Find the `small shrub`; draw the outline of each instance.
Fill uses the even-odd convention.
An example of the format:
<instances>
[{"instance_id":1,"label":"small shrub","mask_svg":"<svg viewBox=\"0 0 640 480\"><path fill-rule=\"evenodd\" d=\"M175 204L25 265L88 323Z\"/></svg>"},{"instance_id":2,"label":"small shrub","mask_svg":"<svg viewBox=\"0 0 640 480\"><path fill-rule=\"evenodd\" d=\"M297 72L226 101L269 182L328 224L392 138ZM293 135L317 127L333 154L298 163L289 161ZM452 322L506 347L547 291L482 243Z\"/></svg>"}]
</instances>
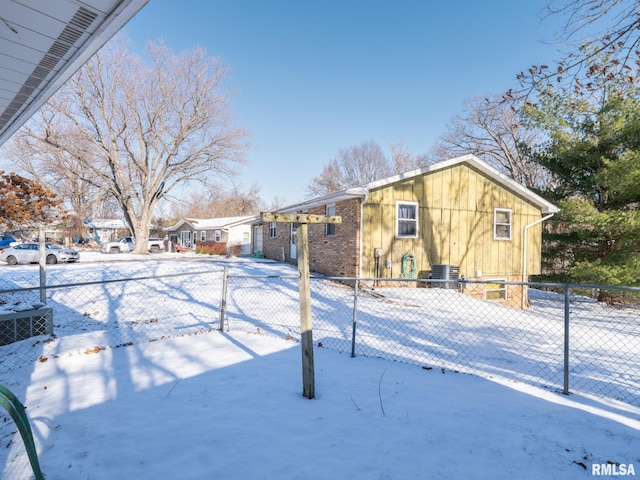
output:
<instances>
[{"instance_id":1,"label":"small shrub","mask_svg":"<svg viewBox=\"0 0 640 480\"><path fill-rule=\"evenodd\" d=\"M227 247L226 242L201 242L196 245L196 253L202 254L215 255L221 255L225 254Z\"/></svg>"},{"instance_id":2,"label":"small shrub","mask_svg":"<svg viewBox=\"0 0 640 480\"><path fill-rule=\"evenodd\" d=\"M227 253L227 257L237 257L241 253L242 245L238 243L235 243L228 245Z\"/></svg>"}]
</instances>

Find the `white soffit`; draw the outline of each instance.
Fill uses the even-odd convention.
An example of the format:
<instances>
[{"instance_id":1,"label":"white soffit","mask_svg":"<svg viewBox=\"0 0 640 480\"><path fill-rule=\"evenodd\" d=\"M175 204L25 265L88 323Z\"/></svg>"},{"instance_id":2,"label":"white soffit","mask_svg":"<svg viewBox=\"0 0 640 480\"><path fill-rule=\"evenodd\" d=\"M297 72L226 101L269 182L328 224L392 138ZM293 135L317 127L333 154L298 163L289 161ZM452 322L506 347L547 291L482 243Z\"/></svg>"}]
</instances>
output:
<instances>
[{"instance_id":1,"label":"white soffit","mask_svg":"<svg viewBox=\"0 0 640 480\"><path fill-rule=\"evenodd\" d=\"M137 13L150 0L0 0L0 146L30 118L84 63Z\"/></svg>"}]
</instances>

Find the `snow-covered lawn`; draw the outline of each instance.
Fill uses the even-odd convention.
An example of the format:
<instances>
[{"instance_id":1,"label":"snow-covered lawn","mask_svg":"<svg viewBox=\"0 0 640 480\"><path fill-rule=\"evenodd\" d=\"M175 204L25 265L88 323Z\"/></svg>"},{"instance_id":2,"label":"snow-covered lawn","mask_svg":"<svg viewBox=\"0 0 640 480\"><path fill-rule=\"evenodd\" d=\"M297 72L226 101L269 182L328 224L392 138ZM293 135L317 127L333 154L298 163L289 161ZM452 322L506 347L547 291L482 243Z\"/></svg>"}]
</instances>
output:
<instances>
[{"instance_id":1,"label":"snow-covered lawn","mask_svg":"<svg viewBox=\"0 0 640 480\"><path fill-rule=\"evenodd\" d=\"M91 255L84 255L80 264L56 266L47 273L51 284L172 273L211 270L211 285L193 291L193 282L185 281L181 290L159 283L152 286L157 296L145 298L148 306L173 314L171 298L192 301L194 310L176 325L176 333L158 341L121 342L110 329L127 330L143 336L142 313L124 300L147 293L134 283L115 283L82 292L61 289L49 292L65 302L64 320L56 316L55 356L0 374L0 381L22 399L33 426L43 471L48 479L421 479L502 479L581 478L590 476L592 466L614 461L640 474L640 408L618 401L575 394L565 396L510 380L490 380L445 369L432 369L321 348L315 348L316 400L302 398L301 354L298 342L265 334L265 329L232 327L229 332L217 332L216 311L206 306L219 300L218 272L223 264L193 262L186 256L158 261L151 255L146 262L89 262ZM31 478L24 447L7 415L0 414L0 478L17 480ZM251 305L230 285L228 322L248 322L254 308L271 317L265 326L278 325L278 304L273 292L254 291L270 301ZM287 265L251 262L232 266L234 273L295 274ZM37 266L0 267L0 279L29 282ZM313 309L319 327L338 311L337 303ZM384 315L379 302L363 306L362 323L371 322L370 314ZM283 329L290 323L288 305L281 308ZM3 363L16 346L0 347ZM391 300L408 303L409 290ZM295 290L284 284L285 295L295 297ZM115 345L119 348L87 348L96 345ZM327 326L332 337L341 329ZM156 306L159 296L168 299Z\"/></svg>"}]
</instances>

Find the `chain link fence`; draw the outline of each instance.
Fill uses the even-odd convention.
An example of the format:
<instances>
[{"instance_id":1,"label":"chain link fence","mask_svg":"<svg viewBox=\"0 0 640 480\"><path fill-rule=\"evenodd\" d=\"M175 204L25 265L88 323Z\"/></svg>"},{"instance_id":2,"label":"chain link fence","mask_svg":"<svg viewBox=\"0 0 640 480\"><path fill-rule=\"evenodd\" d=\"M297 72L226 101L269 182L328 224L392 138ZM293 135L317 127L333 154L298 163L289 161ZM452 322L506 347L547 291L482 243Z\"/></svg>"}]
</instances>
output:
<instances>
[{"instance_id":1,"label":"chain link fence","mask_svg":"<svg viewBox=\"0 0 640 480\"><path fill-rule=\"evenodd\" d=\"M466 296L460 289L471 281L459 283L456 288L439 288L438 281L388 280L385 287L372 288L372 279L313 277L311 281L314 345L358 356L368 356L419 365L424 368L463 372L524 382L566 393L572 391L613 398L640 406L640 307L634 304L640 289L619 288L615 291L631 301L611 304L596 301L586 293L608 287L546 284L530 284L530 307L524 310ZM223 267L184 263L176 275L174 265L140 262L125 275L109 267L80 272L69 269L49 269L44 290L37 269L0 281L0 298L4 305L38 305L44 297L53 317L53 333L8 344L0 330L0 373L22 368L31 369L33 363L64 355L85 354L183 335L190 335L221 329L267 334L295 340L301 339L298 276L229 274Z\"/></svg>"},{"instance_id":2,"label":"chain link fence","mask_svg":"<svg viewBox=\"0 0 640 480\"><path fill-rule=\"evenodd\" d=\"M606 304L585 296L570 293L588 288L603 291L614 287L544 284L530 284L530 307L523 310L505 306L497 302L475 299L461 292L462 285L468 286L471 281L462 282L457 288L440 288L437 281L426 281L416 289L416 280L385 280L387 288L369 288L375 279L311 278L314 345L348 353L420 365L424 368L462 372L523 382L566 393L572 391L608 397L640 405L640 308L630 304ZM266 278L233 275L229 277L226 295L225 325L228 329L268 333L300 340L300 328L297 277ZM617 288L633 299L640 289Z\"/></svg>"},{"instance_id":3,"label":"chain link fence","mask_svg":"<svg viewBox=\"0 0 640 480\"><path fill-rule=\"evenodd\" d=\"M106 266L101 270L77 272L61 270L48 278L45 290L39 286L38 271L23 274L0 284L0 298L5 306L15 306L19 311L9 316L30 315L28 307L41 304L41 292L46 291L46 306L52 313L53 333L8 344L12 328L0 326L0 373L19 368L30 369L34 362L67 355L95 353L110 348L115 348L218 329L220 320L220 294L222 290L222 268L204 269L202 264L183 265L179 274L169 266L155 263L151 266L142 262L137 270L123 274Z\"/></svg>"}]
</instances>

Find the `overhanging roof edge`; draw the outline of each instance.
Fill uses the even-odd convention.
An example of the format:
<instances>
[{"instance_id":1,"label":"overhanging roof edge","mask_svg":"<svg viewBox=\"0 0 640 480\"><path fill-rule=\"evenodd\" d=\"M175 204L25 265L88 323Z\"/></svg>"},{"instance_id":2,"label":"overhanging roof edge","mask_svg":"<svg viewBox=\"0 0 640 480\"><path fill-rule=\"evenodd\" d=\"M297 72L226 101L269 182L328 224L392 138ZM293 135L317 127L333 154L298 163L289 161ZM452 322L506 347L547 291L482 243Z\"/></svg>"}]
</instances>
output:
<instances>
[{"instance_id":1,"label":"overhanging roof edge","mask_svg":"<svg viewBox=\"0 0 640 480\"><path fill-rule=\"evenodd\" d=\"M0 133L0 145L7 141L28 119L32 117L53 94L83 65L136 14L147 4L149 0L122 0L118 5L97 28L95 32L80 46L74 56L69 59L59 72L26 107L22 112L9 123Z\"/></svg>"}]
</instances>

